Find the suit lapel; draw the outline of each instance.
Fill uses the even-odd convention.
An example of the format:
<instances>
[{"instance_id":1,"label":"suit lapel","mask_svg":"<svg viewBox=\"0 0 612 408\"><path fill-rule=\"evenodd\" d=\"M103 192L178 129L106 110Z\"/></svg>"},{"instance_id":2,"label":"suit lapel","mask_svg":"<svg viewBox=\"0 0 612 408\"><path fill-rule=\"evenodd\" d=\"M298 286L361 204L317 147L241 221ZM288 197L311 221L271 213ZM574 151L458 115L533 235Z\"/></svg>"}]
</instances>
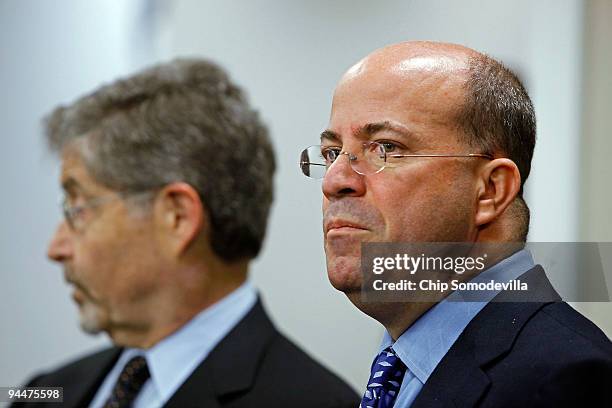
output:
<instances>
[{"instance_id":1,"label":"suit lapel","mask_svg":"<svg viewBox=\"0 0 612 408\"><path fill-rule=\"evenodd\" d=\"M504 354L509 352L517 335L529 319L546 304L560 299L545 275L542 267L538 265L520 277L521 282L527 283L529 290L522 292L504 291L497 295L468 325L434 371L415 400L413 408L438 407L452 407L475 406L490 386L490 381L482 367Z\"/></svg>"},{"instance_id":2,"label":"suit lapel","mask_svg":"<svg viewBox=\"0 0 612 408\"><path fill-rule=\"evenodd\" d=\"M452 352L452 348L436 368L418 395L412 406L416 408L432 407L462 407L475 406L477 401L490 385L489 379L476 363L471 353Z\"/></svg>"},{"instance_id":3,"label":"suit lapel","mask_svg":"<svg viewBox=\"0 0 612 408\"><path fill-rule=\"evenodd\" d=\"M165 406L170 407L189 407L193 406L220 407L223 401L235 395L250 389L255 381L257 370L267 347L277 334L276 330L264 310L259 298L253 308L226 337L221 340L208 356L171 398Z\"/></svg>"},{"instance_id":4,"label":"suit lapel","mask_svg":"<svg viewBox=\"0 0 612 408\"><path fill-rule=\"evenodd\" d=\"M106 376L118 359L123 349L114 347L89 358L80 365L74 380L60 385L64 387L63 395L64 397L63 406L68 407L81 407L88 406Z\"/></svg>"}]
</instances>

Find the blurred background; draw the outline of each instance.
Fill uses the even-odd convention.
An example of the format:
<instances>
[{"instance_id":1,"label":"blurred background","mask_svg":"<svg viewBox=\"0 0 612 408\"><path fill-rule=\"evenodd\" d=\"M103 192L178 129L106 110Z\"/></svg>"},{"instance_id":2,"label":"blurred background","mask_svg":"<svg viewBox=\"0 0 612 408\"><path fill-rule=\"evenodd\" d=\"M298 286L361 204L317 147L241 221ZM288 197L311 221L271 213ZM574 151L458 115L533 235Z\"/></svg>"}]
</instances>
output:
<instances>
[{"instance_id":1,"label":"blurred background","mask_svg":"<svg viewBox=\"0 0 612 408\"><path fill-rule=\"evenodd\" d=\"M322 244L320 183L301 176L297 165L298 153L306 146L317 143L320 131L326 127L334 84L348 67L373 50L387 44L412 39L428 39L460 43L495 56L519 73L534 100L538 121L538 139L531 176L526 186L526 199L532 210L530 241L612 241L612 194L610 161L612 156L612 2L608 0L397 0L377 1L355 0L241 0L0 0L0 187L0 386L16 386L39 369L47 369L108 343L106 336L89 337L79 330L76 310L59 267L45 260L46 244L60 218L59 162L45 150L39 120L57 104L67 103L101 85L151 64L181 56L203 56L219 62L245 90L270 126L279 164L276 180L276 198L264 252L255 263L251 274L279 328L360 391L367 380L369 368L383 330L380 325L355 309L342 294L333 290L327 281ZM574 305L612 336L612 303L579 303Z\"/></svg>"}]
</instances>

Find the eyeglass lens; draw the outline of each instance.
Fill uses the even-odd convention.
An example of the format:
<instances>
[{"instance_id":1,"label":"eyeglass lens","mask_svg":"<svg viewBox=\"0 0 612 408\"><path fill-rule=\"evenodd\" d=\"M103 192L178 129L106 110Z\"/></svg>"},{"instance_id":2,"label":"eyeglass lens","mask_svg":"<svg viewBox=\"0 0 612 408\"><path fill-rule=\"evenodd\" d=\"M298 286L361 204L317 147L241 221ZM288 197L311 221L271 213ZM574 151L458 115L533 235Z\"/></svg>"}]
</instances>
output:
<instances>
[{"instance_id":1,"label":"eyeglass lens","mask_svg":"<svg viewBox=\"0 0 612 408\"><path fill-rule=\"evenodd\" d=\"M381 144L374 142L364 144L364 147L356 154L341 151L340 147L327 147L318 145L310 146L303 151L300 156L300 167L304 175L312 178L319 179L324 177L327 170L336 160L340 160L342 155L347 155L350 164L353 170L359 174L366 175L374 174L380 171L385 167L386 161L386 154L384 148Z\"/></svg>"}]
</instances>

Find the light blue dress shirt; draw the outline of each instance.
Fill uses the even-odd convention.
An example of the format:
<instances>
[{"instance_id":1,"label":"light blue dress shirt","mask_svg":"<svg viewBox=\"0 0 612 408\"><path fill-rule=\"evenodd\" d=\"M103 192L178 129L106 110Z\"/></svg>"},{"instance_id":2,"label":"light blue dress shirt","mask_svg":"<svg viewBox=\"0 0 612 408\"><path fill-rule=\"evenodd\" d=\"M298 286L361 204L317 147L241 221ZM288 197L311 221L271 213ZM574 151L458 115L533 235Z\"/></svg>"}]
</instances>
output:
<instances>
[{"instance_id":1,"label":"light blue dress shirt","mask_svg":"<svg viewBox=\"0 0 612 408\"><path fill-rule=\"evenodd\" d=\"M144 385L133 404L133 408L154 408L163 406L207 356L212 350L244 317L252 308L256 302L257 298L256 290L250 283L246 282L223 299L202 311L181 328L149 349L125 349L122 353L114 367L108 374L93 399L90 408L101 408L109 397L122 369L129 360L135 356L140 355L146 358L151 376Z\"/></svg>"},{"instance_id":2,"label":"light blue dress shirt","mask_svg":"<svg viewBox=\"0 0 612 408\"><path fill-rule=\"evenodd\" d=\"M469 323L499 291L489 291L482 301L474 302L453 301L456 292L434 306L424 314L401 335L395 343L389 333L385 332L379 352L391 346L401 360L407 367L394 408L409 408L434 370ZM521 250L473 278L470 282L487 282L493 279L497 282L505 282L515 279L535 266L532 256L527 250Z\"/></svg>"}]
</instances>

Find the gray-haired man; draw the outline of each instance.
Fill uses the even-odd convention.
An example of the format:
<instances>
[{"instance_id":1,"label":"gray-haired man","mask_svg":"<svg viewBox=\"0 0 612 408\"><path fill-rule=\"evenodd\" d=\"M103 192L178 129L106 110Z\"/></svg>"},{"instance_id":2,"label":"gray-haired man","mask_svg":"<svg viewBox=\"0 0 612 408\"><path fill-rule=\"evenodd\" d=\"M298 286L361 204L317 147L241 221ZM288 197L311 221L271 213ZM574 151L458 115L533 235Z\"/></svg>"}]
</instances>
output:
<instances>
[{"instance_id":1,"label":"gray-haired man","mask_svg":"<svg viewBox=\"0 0 612 408\"><path fill-rule=\"evenodd\" d=\"M238 88L217 65L198 60L178 60L145 71L102 88L67 107L57 108L46 121L46 133L50 147L62 157L61 183L65 192L64 217L49 245L49 257L63 265L66 280L74 287L73 298L78 305L83 329L90 333L107 332L115 346L33 379L28 386L63 386L64 406L207 407L225 406L238 407L334 407L355 406L359 399L348 386L301 351L277 331L268 318L253 287L246 281L249 262L258 255L264 238L272 196L272 183L275 161L267 131Z\"/></svg>"}]
</instances>

